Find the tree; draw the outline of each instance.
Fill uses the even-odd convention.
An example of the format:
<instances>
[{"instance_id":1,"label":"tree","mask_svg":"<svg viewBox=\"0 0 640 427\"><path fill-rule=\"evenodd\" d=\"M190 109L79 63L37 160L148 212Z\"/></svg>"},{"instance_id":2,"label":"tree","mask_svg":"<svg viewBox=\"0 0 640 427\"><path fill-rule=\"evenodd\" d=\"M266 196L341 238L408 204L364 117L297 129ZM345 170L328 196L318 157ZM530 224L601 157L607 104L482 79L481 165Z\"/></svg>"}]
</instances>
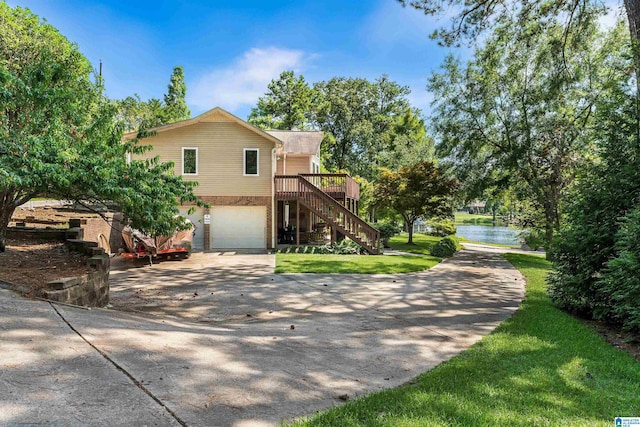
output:
<instances>
[{"instance_id":1,"label":"tree","mask_svg":"<svg viewBox=\"0 0 640 427\"><path fill-rule=\"evenodd\" d=\"M402 113L394 117L394 122L389 137L390 140L387 147L377 155L377 161L380 166L395 170L399 169L402 166L413 164L418 161L430 161L434 160L435 154L435 147L433 139L428 136L424 121L419 110L408 108Z\"/></svg>"},{"instance_id":2,"label":"tree","mask_svg":"<svg viewBox=\"0 0 640 427\"><path fill-rule=\"evenodd\" d=\"M33 197L44 196L72 200L94 207L115 206L131 221L131 225L151 235L168 234L185 224L176 217L178 201L196 201L192 184L172 175L172 164L160 163L158 159L126 161L127 153L140 154L149 149L133 141L122 144L122 126L115 123L115 106L102 96L101 80L96 83L91 80L92 67L78 49L50 25L46 24L28 10L0 3L0 144L0 251L4 251L7 225L15 209Z\"/></svg>"},{"instance_id":3,"label":"tree","mask_svg":"<svg viewBox=\"0 0 640 427\"><path fill-rule=\"evenodd\" d=\"M352 174L372 179L375 173L375 166L379 153L387 149L393 138L393 126L398 115L402 115L410 107L406 97L409 93L409 89L389 80L385 75L373 82L359 78L348 78L338 77L314 84L314 89L317 93L317 100L314 106L314 122L316 127L331 135L322 144L326 167L332 170L347 170Z\"/></svg>"},{"instance_id":4,"label":"tree","mask_svg":"<svg viewBox=\"0 0 640 427\"><path fill-rule=\"evenodd\" d=\"M599 318L621 325L623 329L632 331L640 334L640 308L638 304L640 300L640 277L638 273L640 265L640 203L623 218L620 229L616 235L616 241L614 245L615 255L608 262L601 277L597 283L597 295L606 302L594 314Z\"/></svg>"},{"instance_id":5,"label":"tree","mask_svg":"<svg viewBox=\"0 0 640 427\"><path fill-rule=\"evenodd\" d=\"M302 75L296 77L292 71L286 71L269 84L267 93L261 97L249 117L249 123L264 129L316 129L324 131L325 135L322 146L323 165L330 171L346 171L370 180L375 176L376 165L393 162L398 163L393 154L396 145L423 158L430 150L430 141L427 137L418 111L411 110L406 97L410 90L391 81L384 75L373 82L360 78L346 78L338 77L309 86ZM406 135L399 135L398 130L406 131Z\"/></svg>"},{"instance_id":6,"label":"tree","mask_svg":"<svg viewBox=\"0 0 640 427\"><path fill-rule=\"evenodd\" d=\"M396 0L404 6L408 5L423 12L428 15L433 15L445 12L445 10L455 10L459 12L454 15L449 29L441 28L435 31L432 37L439 38L443 44L451 46L464 38L475 39L485 30L491 27L494 23L512 19L517 15L517 20L521 24L534 20L538 21L548 19L554 20L558 16L564 16L567 32L572 25L580 22L582 13L593 7L603 8L602 2L590 0L535 0L524 2L509 0ZM632 40L638 40L640 28L640 0L623 0L629 21L629 27ZM517 13L513 14L514 8Z\"/></svg>"},{"instance_id":7,"label":"tree","mask_svg":"<svg viewBox=\"0 0 640 427\"><path fill-rule=\"evenodd\" d=\"M174 68L168 87L168 92L164 96L164 102L156 98L152 98L147 101L142 101L138 94L133 95L121 100L117 100L113 101L117 111L117 119L121 121L124 127L124 132L131 132L143 129L148 129L172 122L188 119L190 116L190 111L187 106L185 101L186 91L186 85L184 81L184 74L181 65Z\"/></svg>"},{"instance_id":8,"label":"tree","mask_svg":"<svg viewBox=\"0 0 640 427\"><path fill-rule=\"evenodd\" d=\"M450 46L457 43L462 39L476 40L480 34L494 23L512 19L515 15L519 24L524 25L532 21L556 20L558 16L564 17L564 31L566 35L572 31L572 27L581 23L584 18L583 13L590 14L593 8L607 9L603 2L599 0L532 0L524 2L508 0L396 0L404 6L409 5L429 15L439 14L446 10L456 9L460 12L453 17L451 27L447 29L442 28L434 32L432 37L437 38L445 45ZM640 0L623 0L627 18L628 30L633 46L633 55L635 63L636 85L636 96L640 96ZM640 99L638 107L640 112ZM516 8L517 14L513 13Z\"/></svg>"},{"instance_id":9,"label":"tree","mask_svg":"<svg viewBox=\"0 0 640 427\"><path fill-rule=\"evenodd\" d=\"M452 214L452 205L451 201L457 186L457 181L446 176L444 172L436 167L433 162L423 161L409 166L403 166L397 172L382 167L378 180L375 184L375 194L379 204L393 209L401 215L409 232L408 244L413 244L413 225L418 218L428 218L444 216Z\"/></svg>"},{"instance_id":10,"label":"tree","mask_svg":"<svg viewBox=\"0 0 640 427\"><path fill-rule=\"evenodd\" d=\"M259 98L257 105L251 112L248 121L256 126L267 129L276 129L287 130L308 128L313 96L313 91L306 82L303 75L296 77L294 71L283 71L277 80L272 80L268 86L268 90L263 97Z\"/></svg>"},{"instance_id":11,"label":"tree","mask_svg":"<svg viewBox=\"0 0 640 427\"><path fill-rule=\"evenodd\" d=\"M163 104L159 99L155 98L150 99L146 102L141 100L137 93L122 100L117 100L113 101L116 111L116 119L122 123L125 132L132 132L141 129L149 129L163 124Z\"/></svg>"},{"instance_id":12,"label":"tree","mask_svg":"<svg viewBox=\"0 0 640 427\"><path fill-rule=\"evenodd\" d=\"M162 101L156 98L152 98L147 101L145 108L145 114L142 119L141 124L139 128L134 130L140 130L149 129L155 127L160 126L166 123L165 120L166 116L165 111L165 106Z\"/></svg>"},{"instance_id":13,"label":"tree","mask_svg":"<svg viewBox=\"0 0 640 427\"><path fill-rule=\"evenodd\" d=\"M191 113L186 104L186 85L184 81L184 69L180 66L175 66L168 87L168 92L164 96L164 106L163 111L161 114L162 120L162 124L172 123L178 121L184 120L189 118Z\"/></svg>"},{"instance_id":14,"label":"tree","mask_svg":"<svg viewBox=\"0 0 640 427\"><path fill-rule=\"evenodd\" d=\"M445 71L430 80L430 89L436 93L437 102L433 122L441 140L437 150L452 161L459 177L468 188L477 192L489 187L508 188L514 186L527 190L525 196L543 215L543 224L538 224L545 232L547 245L551 242L554 231L560 227L560 206L566 190L573 182L577 168L584 164L592 148L588 137L595 101L604 90L610 77L610 65L618 60L623 33L618 29L605 39L597 31L597 10L590 15L583 14L584 21L567 35L558 23L533 21L523 25L517 22L505 22L498 25L484 47L477 50L473 61L464 68L450 57L443 67Z\"/></svg>"}]
</instances>

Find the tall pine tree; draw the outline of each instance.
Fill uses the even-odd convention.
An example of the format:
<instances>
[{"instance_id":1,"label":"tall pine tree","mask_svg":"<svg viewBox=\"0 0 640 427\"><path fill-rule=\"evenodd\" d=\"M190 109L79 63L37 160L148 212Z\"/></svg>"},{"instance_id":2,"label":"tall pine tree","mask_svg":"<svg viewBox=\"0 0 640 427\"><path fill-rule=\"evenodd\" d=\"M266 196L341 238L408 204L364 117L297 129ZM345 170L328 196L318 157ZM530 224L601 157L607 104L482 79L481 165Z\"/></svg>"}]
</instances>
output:
<instances>
[{"instance_id":1,"label":"tall pine tree","mask_svg":"<svg viewBox=\"0 0 640 427\"><path fill-rule=\"evenodd\" d=\"M165 124L187 119L189 118L191 113L186 103L186 85L184 79L184 71L182 66L175 66L168 87L168 92L164 96L164 108L162 120L163 124Z\"/></svg>"}]
</instances>

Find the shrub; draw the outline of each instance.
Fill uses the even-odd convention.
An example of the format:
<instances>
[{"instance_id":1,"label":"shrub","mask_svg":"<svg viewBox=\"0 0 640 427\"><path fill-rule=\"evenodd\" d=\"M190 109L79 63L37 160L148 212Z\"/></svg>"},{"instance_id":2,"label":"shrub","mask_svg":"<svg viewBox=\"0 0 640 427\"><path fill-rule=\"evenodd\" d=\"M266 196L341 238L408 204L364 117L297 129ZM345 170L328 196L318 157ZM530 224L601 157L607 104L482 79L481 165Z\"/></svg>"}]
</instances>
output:
<instances>
[{"instance_id":1,"label":"shrub","mask_svg":"<svg viewBox=\"0 0 640 427\"><path fill-rule=\"evenodd\" d=\"M453 220L447 218L443 219L439 219L435 218L427 222L427 224L430 228L430 232L425 233L432 236L441 237L452 235L455 235L457 231L455 224Z\"/></svg>"},{"instance_id":2,"label":"shrub","mask_svg":"<svg viewBox=\"0 0 640 427\"><path fill-rule=\"evenodd\" d=\"M618 220L637 208L640 201L640 139L628 136L638 130L636 97L626 94L626 89L620 88L619 96L603 99L601 104L596 110L596 127L602 130L596 145L598 161L589 166L582 172L577 184L566 198L568 205L564 208L566 221L554 240L549 252L555 268L549 277L548 292L553 302L563 309L584 316L622 322L622 313L628 312L628 299L632 294L633 283L627 278L617 286L614 279L620 272L631 268L633 262L629 258L633 251L629 245L629 237L635 233L632 224ZM637 318L628 320L625 327L629 328L637 322ZM633 278L639 274L636 269Z\"/></svg>"},{"instance_id":3,"label":"shrub","mask_svg":"<svg viewBox=\"0 0 640 427\"><path fill-rule=\"evenodd\" d=\"M364 250L356 243L347 239L345 239L333 245L329 244L320 246L291 246L284 248L278 250L278 253L290 253L313 254L333 254L344 255L363 254Z\"/></svg>"},{"instance_id":4,"label":"shrub","mask_svg":"<svg viewBox=\"0 0 640 427\"><path fill-rule=\"evenodd\" d=\"M380 239L383 247L388 248L388 243L391 237L401 232L401 228L394 224L390 223L383 223L374 225L380 232Z\"/></svg>"},{"instance_id":5,"label":"shrub","mask_svg":"<svg viewBox=\"0 0 640 427\"><path fill-rule=\"evenodd\" d=\"M541 231L537 230L527 230L520 233L520 237L523 243L527 246L534 251L543 246L545 242L544 235Z\"/></svg>"},{"instance_id":6,"label":"shrub","mask_svg":"<svg viewBox=\"0 0 640 427\"><path fill-rule=\"evenodd\" d=\"M430 251L431 255L441 258L449 257L459 251L461 247L458 240L455 236L446 236L440 240L437 244L432 247Z\"/></svg>"},{"instance_id":7,"label":"shrub","mask_svg":"<svg viewBox=\"0 0 640 427\"><path fill-rule=\"evenodd\" d=\"M596 293L601 301L607 302L594 310L594 317L607 320L621 325L624 330L640 333L640 207L638 207L624 218L621 229L617 234L617 240L615 247L618 253L610 260L601 277L596 283Z\"/></svg>"}]
</instances>

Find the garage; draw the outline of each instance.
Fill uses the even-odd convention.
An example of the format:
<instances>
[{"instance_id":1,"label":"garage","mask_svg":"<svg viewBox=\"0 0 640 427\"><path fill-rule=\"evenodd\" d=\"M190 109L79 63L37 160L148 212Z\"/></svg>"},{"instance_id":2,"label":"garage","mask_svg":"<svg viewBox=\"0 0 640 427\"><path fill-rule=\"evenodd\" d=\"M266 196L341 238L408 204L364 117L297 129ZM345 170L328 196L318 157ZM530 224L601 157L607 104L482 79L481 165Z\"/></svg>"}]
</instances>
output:
<instances>
[{"instance_id":1,"label":"garage","mask_svg":"<svg viewBox=\"0 0 640 427\"><path fill-rule=\"evenodd\" d=\"M192 243L192 249L197 250L204 250L204 237L203 212L203 208L195 207L192 214L187 213L190 207L184 206L179 207L180 215L181 215L187 218L194 224L195 228L195 232Z\"/></svg>"},{"instance_id":2,"label":"garage","mask_svg":"<svg viewBox=\"0 0 640 427\"><path fill-rule=\"evenodd\" d=\"M216 249L266 249L266 206L216 206L211 208L211 248Z\"/></svg>"}]
</instances>

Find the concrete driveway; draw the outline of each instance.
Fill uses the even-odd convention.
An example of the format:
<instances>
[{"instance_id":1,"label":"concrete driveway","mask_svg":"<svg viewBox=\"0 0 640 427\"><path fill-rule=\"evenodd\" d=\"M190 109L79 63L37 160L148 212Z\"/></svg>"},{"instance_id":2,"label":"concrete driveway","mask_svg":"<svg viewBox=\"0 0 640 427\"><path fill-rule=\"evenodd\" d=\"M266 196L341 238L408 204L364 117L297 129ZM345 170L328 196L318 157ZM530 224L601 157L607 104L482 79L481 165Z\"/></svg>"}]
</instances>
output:
<instances>
[{"instance_id":1,"label":"concrete driveway","mask_svg":"<svg viewBox=\"0 0 640 427\"><path fill-rule=\"evenodd\" d=\"M73 424L78 420L91 425L149 424L154 425L249 426L272 425L339 404L346 398L401 384L467 348L516 310L524 294L524 278L498 254L471 247L427 272L399 275L273 275L273 256L196 254L188 262L166 262L150 267L124 268L112 272L113 305L131 311L85 310L26 300L0 292L2 313L24 313L20 316L2 314L0 387L13 392L0 395L0 424L40 423ZM11 368L6 365L5 352L11 353Z\"/></svg>"}]
</instances>

